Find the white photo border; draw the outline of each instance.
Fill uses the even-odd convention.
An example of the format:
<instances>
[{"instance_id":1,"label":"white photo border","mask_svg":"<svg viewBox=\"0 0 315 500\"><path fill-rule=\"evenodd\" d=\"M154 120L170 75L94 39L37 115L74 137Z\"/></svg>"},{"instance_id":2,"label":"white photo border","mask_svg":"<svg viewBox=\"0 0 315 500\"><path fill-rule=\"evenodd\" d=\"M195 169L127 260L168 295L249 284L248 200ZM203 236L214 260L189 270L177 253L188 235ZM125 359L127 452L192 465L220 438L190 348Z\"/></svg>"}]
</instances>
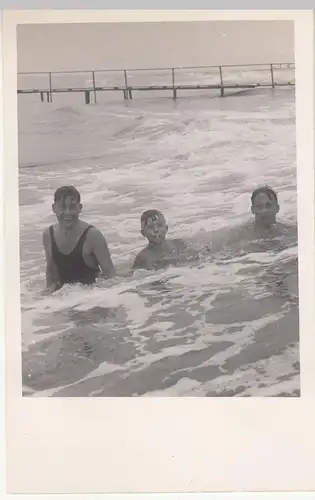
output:
<instances>
[{"instance_id":1,"label":"white photo border","mask_svg":"<svg viewBox=\"0 0 315 500\"><path fill-rule=\"evenodd\" d=\"M3 11L2 34L3 58L3 138L5 283L7 460L7 485L10 493L126 493L228 491L303 491L315 489L314 460L315 439L314 426L315 392L315 326L314 192L314 13L310 11L266 11L262 10L232 11L209 10L187 11L113 11L107 10L55 11L12 11ZM299 260L301 398L52 398L22 398L19 233L17 110L17 53L16 28L18 24L57 23L208 21L215 20L286 20L295 22L297 185L298 191Z\"/></svg>"}]
</instances>

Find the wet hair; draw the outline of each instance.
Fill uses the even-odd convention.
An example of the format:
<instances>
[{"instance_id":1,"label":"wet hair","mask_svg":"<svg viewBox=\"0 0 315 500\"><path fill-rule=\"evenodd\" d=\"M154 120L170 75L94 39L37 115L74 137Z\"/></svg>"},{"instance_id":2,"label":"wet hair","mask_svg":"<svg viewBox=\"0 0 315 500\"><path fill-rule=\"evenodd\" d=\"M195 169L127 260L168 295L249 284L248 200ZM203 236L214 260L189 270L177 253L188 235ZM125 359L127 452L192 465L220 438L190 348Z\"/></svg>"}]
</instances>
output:
<instances>
[{"instance_id":1,"label":"wet hair","mask_svg":"<svg viewBox=\"0 0 315 500\"><path fill-rule=\"evenodd\" d=\"M163 214L159 211L155 209L151 209L146 211L141 215L141 220L140 218L141 223L141 227L145 227L146 226L149 219L156 217L160 217L164 218Z\"/></svg>"},{"instance_id":2,"label":"wet hair","mask_svg":"<svg viewBox=\"0 0 315 500\"><path fill-rule=\"evenodd\" d=\"M268 186L261 186L263 187L259 187L254 190L251 196L251 201L253 206L256 197L260 194L266 194L270 200L274 200L277 204L278 202L278 198L276 193L273 189Z\"/></svg>"},{"instance_id":3,"label":"wet hair","mask_svg":"<svg viewBox=\"0 0 315 500\"><path fill-rule=\"evenodd\" d=\"M61 200L63 200L68 197L70 197L74 199L75 199L79 204L81 200L81 196L78 190L73 186L62 186L57 189L54 195L54 202L56 203Z\"/></svg>"}]
</instances>

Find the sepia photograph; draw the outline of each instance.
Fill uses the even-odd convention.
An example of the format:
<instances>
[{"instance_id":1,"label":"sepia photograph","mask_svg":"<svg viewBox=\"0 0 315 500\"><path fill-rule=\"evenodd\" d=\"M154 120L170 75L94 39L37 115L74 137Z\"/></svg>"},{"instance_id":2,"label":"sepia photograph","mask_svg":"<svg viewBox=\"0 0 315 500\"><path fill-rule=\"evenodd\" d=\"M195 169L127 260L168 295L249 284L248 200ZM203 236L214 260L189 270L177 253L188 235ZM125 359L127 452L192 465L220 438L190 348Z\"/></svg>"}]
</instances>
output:
<instances>
[{"instance_id":1,"label":"sepia photograph","mask_svg":"<svg viewBox=\"0 0 315 500\"><path fill-rule=\"evenodd\" d=\"M296 162L294 21L226 21L58 24L24 24L17 27L18 67L18 121L22 393L24 397L300 397L298 258L298 236Z\"/></svg>"}]
</instances>

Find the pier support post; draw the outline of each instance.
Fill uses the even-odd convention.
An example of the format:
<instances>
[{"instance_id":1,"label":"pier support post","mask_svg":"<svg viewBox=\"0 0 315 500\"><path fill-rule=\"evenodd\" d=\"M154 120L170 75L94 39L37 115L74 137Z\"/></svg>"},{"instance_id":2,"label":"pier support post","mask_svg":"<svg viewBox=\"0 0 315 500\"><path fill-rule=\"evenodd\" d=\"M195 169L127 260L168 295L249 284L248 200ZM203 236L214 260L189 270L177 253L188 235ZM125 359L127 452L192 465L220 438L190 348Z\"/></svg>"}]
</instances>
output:
<instances>
[{"instance_id":1,"label":"pier support post","mask_svg":"<svg viewBox=\"0 0 315 500\"><path fill-rule=\"evenodd\" d=\"M223 97L224 97L224 90L223 75L222 68L223 67L219 66L220 83L220 96Z\"/></svg>"},{"instance_id":2,"label":"pier support post","mask_svg":"<svg viewBox=\"0 0 315 500\"><path fill-rule=\"evenodd\" d=\"M85 102L86 104L90 104L90 91L86 90L85 93Z\"/></svg>"},{"instance_id":3,"label":"pier support post","mask_svg":"<svg viewBox=\"0 0 315 500\"><path fill-rule=\"evenodd\" d=\"M270 64L271 80L272 88L275 88L274 71L273 68L273 64Z\"/></svg>"},{"instance_id":4,"label":"pier support post","mask_svg":"<svg viewBox=\"0 0 315 500\"><path fill-rule=\"evenodd\" d=\"M95 80L95 71L92 71L92 77L93 87L94 101L95 105L97 102L96 85Z\"/></svg>"},{"instance_id":5,"label":"pier support post","mask_svg":"<svg viewBox=\"0 0 315 500\"><path fill-rule=\"evenodd\" d=\"M47 92L46 95L47 103L50 103L51 102L50 97L51 96L50 92Z\"/></svg>"},{"instance_id":6,"label":"pier support post","mask_svg":"<svg viewBox=\"0 0 315 500\"><path fill-rule=\"evenodd\" d=\"M175 68L172 68L172 79L173 95L173 99L176 100L177 98L177 90L175 86Z\"/></svg>"},{"instance_id":7,"label":"pier support post","mask_svg":"<svg viewBox=\"0 0 315 500\"><path fill-rule=\"evenodd\" d=\"M44 102L44 92L40 92L40 96L41 102Z\"/></svg>"},{"instance_id":8,"label":"pier support post","mask_svg":"<svg viewBox=\"0 0 315 500\"><path fill-rule=\"evenodd\" d=\"M132 96L131 89L128 89L128 80L127 71L125 68L124 72L124 76L125 88L123 92L124 94L124 99L127 100L128 100L128 98L132 99Z\"/></svg>"},{"instance_id":9,"label":"pier support post","mask_svg":"<svg viewBox=\"0 0 315 500\"><path fill-rule=\"evenodd\" d=\"M49 94L47 96L47 102L51 103L52 101L52 74L53 73L49 72Z\"/></svg>"}]
</instances>

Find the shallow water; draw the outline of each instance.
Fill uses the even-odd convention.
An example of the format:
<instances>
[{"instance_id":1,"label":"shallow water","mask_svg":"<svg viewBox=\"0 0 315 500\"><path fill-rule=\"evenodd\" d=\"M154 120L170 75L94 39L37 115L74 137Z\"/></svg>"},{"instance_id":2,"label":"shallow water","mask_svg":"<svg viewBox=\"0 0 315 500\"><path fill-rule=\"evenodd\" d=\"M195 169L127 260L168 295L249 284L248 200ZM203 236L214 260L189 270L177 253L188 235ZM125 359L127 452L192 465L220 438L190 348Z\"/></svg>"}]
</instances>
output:
<instances>
[{"instance_id":1,"label":"shallow water","mask_svg":"<svg viewBox=\"0 0 315 500\"><path fill-rule=\"evenodd\" d=\"M126 103L119 99L88 106L83 105L79 97L58 96L52 104L40 104L36 97L19 97L21 283L23 368L24 393L39 396L260 396L299 395L297 244L291 242L280 248L239 247L237 251L229 248L217 255L201 256L200 261L158 271L137 271L133 276L128 272L136 253L146 244L140 235L139 217L145 209L154 208L162 210L168 220L170 237L183 237L198 245L207 240L209 231L234 226L249 219L250 192L259 184L270 184L279 194L281 220L296 223L296 205L294 93L291 89L251 91L227 97L183 97L175 103L170 99L151 97L135 99ZM65 287L51 297L42 294L45 283L45 261L41 243L42 230L54 221L51 206L54 189L67 182L73 184L81 191L84 207L82 218L95 225L106 235L114 263L122 276L90 288L78 285Z\"/></svg>"}]
</instances>

